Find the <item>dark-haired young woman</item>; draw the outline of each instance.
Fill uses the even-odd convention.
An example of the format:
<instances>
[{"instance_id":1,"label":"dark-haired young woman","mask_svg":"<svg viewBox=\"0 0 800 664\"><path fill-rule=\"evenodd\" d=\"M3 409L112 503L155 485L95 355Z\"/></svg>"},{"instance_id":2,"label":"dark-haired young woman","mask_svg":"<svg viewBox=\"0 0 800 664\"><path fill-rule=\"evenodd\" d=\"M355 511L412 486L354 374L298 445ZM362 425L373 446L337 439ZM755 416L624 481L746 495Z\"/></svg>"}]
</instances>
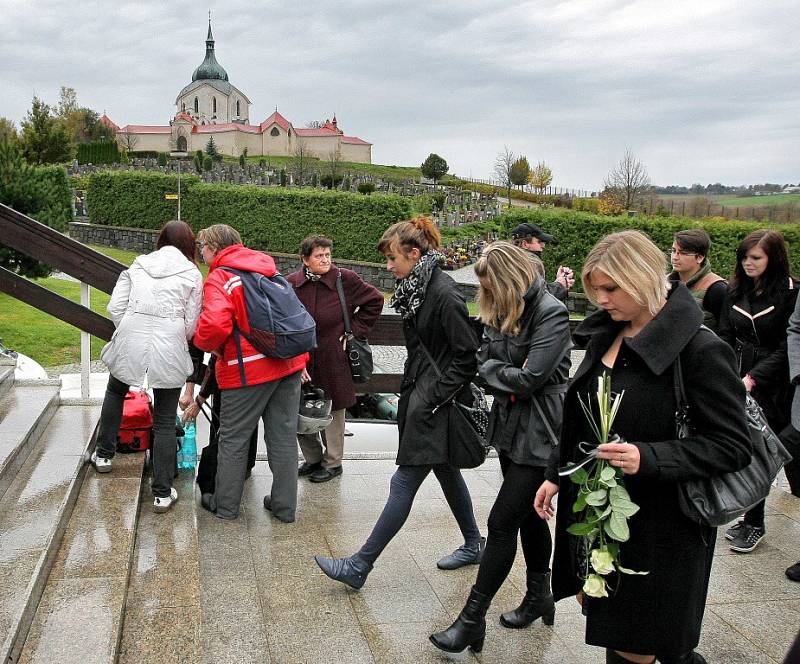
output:
<instances>
[{"instance_id":1,"label":"dark-haired young woman","mask_svg":"<svg viewBox=\"0 0 800 664\"><path fill-rule=\"evenodd\" d=\"M165 225L157 238L156 251L136 258L130 268L120 273L107 309L117 329L100 357L111 371L101 412L96 450L91 457L91 462L99 473L110 473L116 448L116 437L121 421L124 398L130 386L142 387L145 382L154 391L154 438L152 451L154 470L152 485L155 512L166 512L178 499L176 490L172 487L176 458L175 418L181 388L194 370L188 347L200 314L202 302L202 277L195 263L195 239L191 229L185 222L172 220Z\"/></svg>"},{"instance_id":2,"label":"dark-haired young woman","mask_svg":"<svg viewBox=\"0 0 800 664\"><path fill-rule=\"evenodd\" d=\"M355 589L362 588L379 555L403 526L410 512L416 494L428 474L434 472L465 540L463 545L437 563L441 569L452 569L480 562L484 543L475 520L470 494L460 471L448 464L448 408L441 407L452 399L466 398L464 389L476 374L478 341L470 323L464 299L455 282L439 268L441 235L429 217L418 217L394 224L384 232L377 248L387 257L387 268L397 279L395 291L389 304L401 315L408 354L405 365L398 408L399 447L396 461L398 468L391 480L388 500L368 539L355 554L344 558L315 557L316 562L326 575ZM429 357L438 365L439 372L433 367Z\"/></svg>"},{"instance_id":3,"label":"dark-haired young woman","mask_svg":"<svg viewBox=\"0 0 800 664\"><path fill-rule=\"evenodd\" d=\"M790 274L787 246L781 233L770 230L757 230L745 237L737 249L737 262L720 319L718 335L736 351L740 376L746 388L762 408L769 424L776 433L780 433L789 423L792 397L787 354L787 327L797 299L798 283ZM765 535L764 506L763 502L748 511L743 520L727 530L725 536L731 542L730 547L734 552L747 553L756 548Z\"/></svg>"}]
</instances>

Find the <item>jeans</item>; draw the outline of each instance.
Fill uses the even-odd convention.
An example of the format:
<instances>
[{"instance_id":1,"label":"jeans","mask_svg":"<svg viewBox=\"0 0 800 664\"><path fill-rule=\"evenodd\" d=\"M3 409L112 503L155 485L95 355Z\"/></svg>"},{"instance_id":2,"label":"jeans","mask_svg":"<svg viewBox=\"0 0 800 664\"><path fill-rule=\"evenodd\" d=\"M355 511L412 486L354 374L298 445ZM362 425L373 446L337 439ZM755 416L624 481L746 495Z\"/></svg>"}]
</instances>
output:
<instances>
[{"instance_id":1,"label":"jeans","mask_svg":"<svg viewBox=\"0 0 800 664\"><path fill-rule=\"evenodd\" d=\"M177 439L176 434L176 414L181 388L154 388L154 418L152 450L153 470L152 491L154 496L162 498L170 496L173 480L176 470ZM116 450L116 438L122 419L124 398L130 387L110 374L102 407L97 440L96 452L99 457L112 459Z\"/></svg>"},{"instance_id":2,"label":"jeans","mask_svg":"<svg viewBox=\"0 0 800 664\"><path fill-rule=\"evenodd\" d=\"M390 484L390 493L386 504L368 539L355 556L372 566L383 550L403 526L409 515L416 493L429 473L433 471L442 488L447 501L467 544L474 545L480 541L480 532L475 520L470 494L459 470L448 465L405 466L401 465L393 475Z\"/></svg>"},{"instance_id":3,"label":"jeans","mask_svg":"<svg viewBox=\"0 0 800 664\"><path fill-rule=\"evenodd\" d=\"M544 479L544 468L516 464L501 453L500 458L503 482L489 516L487 544L480 564L475 587L481 593L493 597L507 577L512 567L516 554L518 532L521 540L526 565L528 572L543 573L548 571L552 544L550 531L546 522L537 515L533 507L535 495Z\"/></svg>"}]
</instances>

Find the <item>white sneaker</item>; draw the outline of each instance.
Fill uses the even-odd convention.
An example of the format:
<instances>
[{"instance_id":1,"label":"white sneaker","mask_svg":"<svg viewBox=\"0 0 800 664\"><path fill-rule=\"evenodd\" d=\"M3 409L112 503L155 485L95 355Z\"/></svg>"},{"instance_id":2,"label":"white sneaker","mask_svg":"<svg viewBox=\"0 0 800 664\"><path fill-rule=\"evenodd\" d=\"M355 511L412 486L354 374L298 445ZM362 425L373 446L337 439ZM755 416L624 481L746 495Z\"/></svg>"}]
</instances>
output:
<instances>
[{"instance_id":1,"label":"white sneaker","mask_svg":"<svg viewBox=\"0 0 800 664\"><path fill-rule=\"evenodd\" d=\"M95 468L98 473L109 473L112 469L112 459L98 456L96 451L91 454L90 461Z\"/></svg>"},{"instance_id":2,"label":"white sneaker","mask_svg":"<svg viewBox=\"0 0 800 664\"><path fill-rule=\"evenodd\" d=\"M162 513L167 512L178 499L178 494L174 486L169 497L154 497L153 511L157 513Z\"/></svg>"}]
</instances>

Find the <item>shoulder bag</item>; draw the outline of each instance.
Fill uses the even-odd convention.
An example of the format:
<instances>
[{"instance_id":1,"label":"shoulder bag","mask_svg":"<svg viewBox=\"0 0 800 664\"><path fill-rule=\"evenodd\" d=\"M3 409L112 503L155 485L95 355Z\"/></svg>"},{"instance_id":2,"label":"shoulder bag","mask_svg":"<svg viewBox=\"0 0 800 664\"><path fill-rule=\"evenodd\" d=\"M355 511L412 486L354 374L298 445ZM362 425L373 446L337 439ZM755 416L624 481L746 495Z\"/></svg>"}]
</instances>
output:
<instances>
[{"instance_id":1,"label":"shoulder bag","mask_svg":"<svg viewBox=\"0 0 800 664\"><path fill-rule=\"evenodd\" d=\"M343 315L345 335L345 349L352 377L354 383L365 383L369 381L373 372L373 359L371 347L366 339L357 337L352 332L342 282L341 272L338 272L336 282L336 287Z\"/></svg>"},{"instance_id":2,"label":"shoulder bag","mask_svg":"<svg viewBox=\"0 0 800 664\"><path fill-rule=\"evenodd\" d=\"M748 431L753 447L752 459L749 465L740 470L709 478L688 480L681 483L679 489L679 503L682 513L693 521L712 527L724 525L742 514L766 498L772 484L783 465L789 462L792 458L776 435L768 425L760 406L748 392L745 406ZM674 389L677 406L676 417L676 432L679 439L689 437L691 428L690 412L682 375L680 355L674 363Z\"/></svg>"},{"instance_id":3,"label":"shoulder bag","mask_svg":"<svg viewBox=\"0 0 800 664\"><path fill-rule=\"evenodd\" d=\"M448 427L447 431L448 443L448 464L456 468L474 468L480 466L486 458L490 447L486 442L489 414L489 407L482 389L470 382L469 387L472 398L472 404L464 404L455 399L456 394L442 404L435 407L433 412L443 407L448 407ZM438 366L423 342L419 338L419 343L427 358L439 378L442 374Z\"/></svg>"}]
</instances>

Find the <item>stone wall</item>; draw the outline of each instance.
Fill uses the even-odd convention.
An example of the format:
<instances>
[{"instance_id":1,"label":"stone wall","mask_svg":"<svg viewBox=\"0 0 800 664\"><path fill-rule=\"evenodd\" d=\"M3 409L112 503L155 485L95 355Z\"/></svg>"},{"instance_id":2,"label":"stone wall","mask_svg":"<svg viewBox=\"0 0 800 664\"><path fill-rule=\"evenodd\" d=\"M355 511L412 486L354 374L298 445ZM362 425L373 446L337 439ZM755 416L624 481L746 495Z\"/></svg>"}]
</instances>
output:
<instances>
[{"instance_id":1,"label":"stone wall","mask_svg":"<svg viewBox=\"0 0 800 664\"><path fill-rule=\"evenodd\" d=\"M70 222L69 227L69 233L70 237L85 244L92 244L122 249L139 253L148 253L154 250L159 231L155 230L132 228L113 226L95 225L84 222Z\"/></svg>"}]
</instances>

